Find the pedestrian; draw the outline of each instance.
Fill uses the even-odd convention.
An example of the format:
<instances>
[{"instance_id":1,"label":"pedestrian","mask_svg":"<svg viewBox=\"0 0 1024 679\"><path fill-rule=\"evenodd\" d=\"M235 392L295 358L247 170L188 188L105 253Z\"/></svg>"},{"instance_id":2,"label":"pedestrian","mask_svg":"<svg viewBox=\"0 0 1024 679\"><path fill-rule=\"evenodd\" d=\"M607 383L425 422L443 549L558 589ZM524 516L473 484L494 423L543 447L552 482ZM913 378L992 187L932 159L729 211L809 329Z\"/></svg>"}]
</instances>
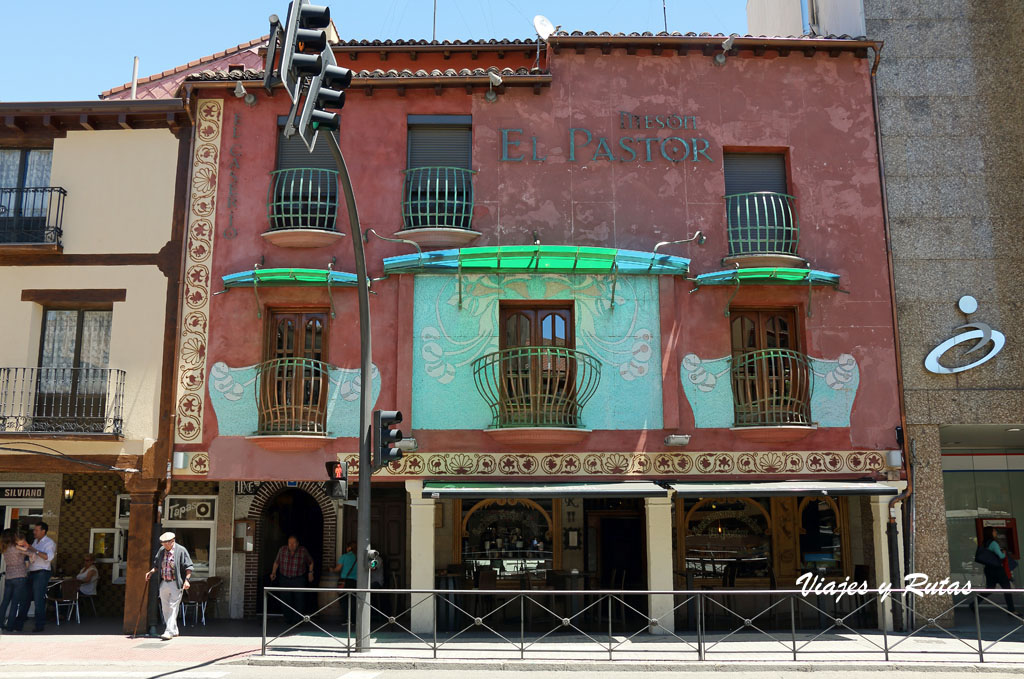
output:
<instances>
[{"instance_id":1,"label":"pedestrian","mask_svg":"<svg viewBox=\"0 0 1024 679\"><path fill-rule=\"evenodd\" d=\"M998 559L998 565L984 563L985 589L994 589L998 586L1008 590L1011 589L1009 570L1006 566L1007 558L998 541L995 527L989 526L984 529L984 547L995 555ZM1011 591L1004 594L1007 610L1011 613L1015 612L1014 602Z\"/></svg>"},{"instance_id":2,"label":"pedestrian","mask_svg":"<svg viewBox=\"0 0 1024 679\"><path fill-rule=\"evenodd\" d=\"M33 632L40 633L44 631L46 615L46 593L52 571L51 563L56 550L54 541L48 537L48 526L46 522L41 521L34 526L33 531L35 539L27 549L29 557L28 572L28 585L30 589L30 594L35 604L35 621ZM18 620L20 624L16 623L15 628L19 629L23 626L28 613L27 605L18 613Z\"/></svg>"},{"instance_id":3,"label":"pedestrian","mask_svg":"<svg viewBox=\"0 0 1024 679\"><path fill-rule=\"evenodd\" d=\"M356 541L351 541L347 544L345 553L338 559L337 566L331 570L335 572L339 572L338 588L353 588L357 587L357 560L355 552L356 546Z\"/></svg>"},{"instance_id":4,"label":"pedestrian","mask_svg":"<svg viewBox=\"0 0 1024 679\"><path fill-rule=\"evenodd\" d=\"M186 547L176 543L175 534L169 531L160 535L159 539L163 546L155 553L152 569L145 574L148 582L154 573L159 573L159 596L166 628L160 639L168 640L179 635L177 624L177 614L184 591L190 588L190 579L193 569L193 563Z\"/></svg>"},{"instance_id":5,"label":"pedestrian","mask_svg":"<svg viewBox=\"0 0 1024 679\"><path fill-rule=\"evenodd\" d=\"M0 602L0 628L7 632L21 631L25 616L18 620L20 611L24 610L26 616L30 598L27 573L28 544L23 533L17 530L9 529L0 534L0 554L5 565L6 577L3 598Z\"/></svg>"},{"instance_id":6,"label":"pedestrian","mask_svg":"<svg viewBox=\"0 0 1024 679\"><path fill-rule=\"evenodd\" d=\"M289 535L286 545L281 546L273 563L270 580L281 587L298 588L311 585L314 578L314 560L304 546L300 545L298 539L295 535ZM305 606L301 603L304 599L304 593L295 592L281 593L281 600L284 605L284 616L286 625L293 626L301 620Z\"/></svg>"}]
</instances>

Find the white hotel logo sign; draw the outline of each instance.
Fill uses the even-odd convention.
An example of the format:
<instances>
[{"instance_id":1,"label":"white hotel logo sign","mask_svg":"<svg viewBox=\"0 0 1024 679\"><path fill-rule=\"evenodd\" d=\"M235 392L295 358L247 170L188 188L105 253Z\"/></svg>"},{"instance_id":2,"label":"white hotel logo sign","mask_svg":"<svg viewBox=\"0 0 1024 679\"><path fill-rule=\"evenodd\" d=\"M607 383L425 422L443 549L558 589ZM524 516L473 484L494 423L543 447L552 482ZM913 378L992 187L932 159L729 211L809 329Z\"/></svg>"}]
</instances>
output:
<instances>
[{"instance_id":1,"label":"white hotel logo sign","mask_svg":"<svg viewBox=\"0 0 1024 679\"><path fill-rule=\"evenodd\" d=\"M944 341L934 348L925 359L925 366L928 371L937 374L952 374L966 371L981 365L997 355L1004 347L1006 340L1005 335L984 323L977 322L958 326L955 330L967 330ZM948 367L940 363L939 359L952 348L973 340L979 340L972 348L964 352L965 356L985 347L989 347L988 351L978 359L968 364L955 367ZM965 295L958 302L958 307L964 314L968 315L976 311L978 307L977 301L973 296Z\"/></svg>"}]
</instances>

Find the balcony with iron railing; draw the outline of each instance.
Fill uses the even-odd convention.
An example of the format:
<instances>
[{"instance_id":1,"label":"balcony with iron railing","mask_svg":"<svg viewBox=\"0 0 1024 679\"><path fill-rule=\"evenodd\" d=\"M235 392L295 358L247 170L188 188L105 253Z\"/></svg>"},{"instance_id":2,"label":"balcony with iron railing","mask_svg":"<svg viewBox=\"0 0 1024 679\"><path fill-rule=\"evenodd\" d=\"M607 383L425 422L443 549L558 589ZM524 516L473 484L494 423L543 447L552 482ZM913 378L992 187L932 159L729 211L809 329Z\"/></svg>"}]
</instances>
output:
<instances>
[{"instance_id":1,"label":"balcony with iron railing","mask_svg":"<svg viewBox=\"0 0 1024 679\"><path fill-rule=\"evenodd\" d=\"M814 425L811 413L811 396L813 384L813 374L808 356L792 349L773 348L746 352L732 357L731 375L734 409L734 428L785 428L802 435L808 433ZM791 435L777 432L764 434L764 440L793 440Z\"/></svg>"},{"instance_id":2,"label":"balcony with iron railing","mask_svg":"<svg viewBox=\"0 0 1024 679\"><path fill-rule=\"evenodd\" d=\"M601 365L598 359L586 353L563 347L545 346L529 346L506 349L482 356L473 363L474 380L478 391L490 408L492 416L491 427L485 431L498 441L510 443L562 444L578 442L589 433L582 421L583 408L596 392L600 381Z\"/></svg>"},{"instance_id":3,"label":"balcony with iron railing","mask_svg":"<svg viewBox=\"0 0 1024 679\"><path fill-rule=\"evenodd\" d=\"M794 197L787 194L772 192L750 192L725 196L727 218L729 253L722 263L728 266L749 267L803 267L806 261L797 255L799 236L799 226Z\"/></svg>"},{"instance_id":4,"label":"balcony with iron railing","mask_svg":"<svg viewBox=\"0 0 1024 679\"><path fill-rule=\"evenodd\" d=\"M307 450L322 447L327 436L327 410L330 387L330 375L331 365L322 361L297 357L286 357L265 361L257 366L255 388L258 423L252 439L264 447L275 450Z\"/></svg>"},{"instance_id":5,"label":"balcony with iron railing","mask_svg":"<svg viewBox=\"0 0 1024 679\"><path fill-rule=\"evenodd\" d=\"M268 230L262 234L263 238L275 245L283 247L320 247L332 244L343 235L336 229L338 205L338 171L315 168L295 168L271 171L267 200Z\"/></svg>"},{"instance_id":6,"label":"balcony with iron railing","mask_svg":"<svg viewBox=\"0 0 1024 679\"><path fill-rule=\"evenodd\" d=\"M59 187L29 187L27 188L0 188L0 248L7 250L11 248L22 248L34 250L45 249L59 250L61 246L62 222L66 189Z\"/></svg>"},{"instance_id":7,"label":"balcony with iron railing","mask_svg":"<svg viewBox=\"0 0 1024 679\"><path fill-rule=\"evenodd\" d=\"M123 370L96 368L13 367L0 369L0 434L28 435L41 434L72 437L102 435L120 438L123 434L123 409L125 374Z\"/></svg>"},{"instance_id":8,"label":"balcony with iron railing","mask_svg":"<svg viewBox=\"0 0 1024 679\"><path fill-rule=\"evenodd\" d=\"M474 202L473 175L475 171L457 167L419 167L405 170L402 205L403 227L400 233L402 238L413 241L421 245L457 247L467 244L481 234L472 230Z\"/></svg>"}]
</instances>

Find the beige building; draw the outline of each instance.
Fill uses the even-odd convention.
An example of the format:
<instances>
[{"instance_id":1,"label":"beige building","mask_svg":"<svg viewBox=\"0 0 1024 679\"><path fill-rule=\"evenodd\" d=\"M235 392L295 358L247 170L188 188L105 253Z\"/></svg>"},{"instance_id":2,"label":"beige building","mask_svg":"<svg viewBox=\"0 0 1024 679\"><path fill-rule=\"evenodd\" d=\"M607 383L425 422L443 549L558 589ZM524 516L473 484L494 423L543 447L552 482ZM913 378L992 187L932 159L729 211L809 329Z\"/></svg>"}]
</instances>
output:
<instances>
[{"instance_id":1,"label":"beige building","mask_svg":"<svg viewBox=\"0 0 1024 679\"><path fill-rule=\"evenodd\" d=\"M87 551L97 555L100 578L95 605L101 615L127 616L126 590L141 593L141 574L126 572L129 558L141 566L148 561L158 494L168 466L172 405L170 390L179 289L184 200L191 124L180 99L154 101L64 102L0 105L6 124L0 132L0 312L5 320L0 351L0 520L4 527L28 528L43 520L57 544L53 575L77 575Z\"/></svg>"}]
</instances>

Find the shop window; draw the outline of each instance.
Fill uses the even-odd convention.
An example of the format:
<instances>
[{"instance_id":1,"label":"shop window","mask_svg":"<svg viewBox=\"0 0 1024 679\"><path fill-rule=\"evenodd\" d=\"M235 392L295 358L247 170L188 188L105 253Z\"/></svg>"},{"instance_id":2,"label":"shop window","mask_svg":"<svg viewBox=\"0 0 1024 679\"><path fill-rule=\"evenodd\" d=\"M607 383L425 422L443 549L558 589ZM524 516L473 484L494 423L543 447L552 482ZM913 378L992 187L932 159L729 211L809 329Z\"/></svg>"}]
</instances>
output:
<instances>
[{"instance_id":1,"label":"shop window","mask_svg":"<svg viewBox=\"0 0 1024 679\"><path fill-rule=\"evenodd\" d=\"M216 566L216 496L168 496L165 502L163 528L175 532L176 540L188 550L194 564L194 577L204 578L214 575Z\"/></svg>"},{"instance_id":2,"label":"shop window","mask_svg":"<svg viewBox=\"0 0 1024 679\"><path fill-rule=\"evenodd\" d=\"M545 580L547 571L554 568L554 544L555 522L553 518L560 509L559 501L550 499L485 499L475 503L464 502L461 520L461 560L468 578L472 578L475 585L483 589L492 588L499 581L528 579Z\"/></svg>"},{"instance_id":3,"label":"shop window","mask_svg":"<svg viewBox=\"0 0 1024 679\"><path fill-rule=\"evenodd\" d=\"M833 498L819 497L803 498L799 506L800 524L800 540L801 568L803 572L810 572L825 576L842 576L844 571L841 535L842 530L839 506Z\"/></svg>"},{"instance_id":4,"label":"shop window","mask_svg":"<svg viewBox=\"0 0 1024 679\"><path fill-rule=\"evenodd\" d=\"M796 313L791 309L749 310L731 310L732 380L735 426L807 425L811 423L810 406L811 372L806 356L801 352L796 331Z\"/></svg>"},{"instance_id":5,"label":"shop window","mask_svg":"<svg viewBox=\"0 0 1024 679\"><path fill-rule=\"evenodd\" d=\"M407 166L403 199L403 214L406 228L471 228L473 196L471 161L472 129L470 116L432 116L410 115L408 125Z\"/></svg>"},{"instance_id":6,"label":"shop window","mask_svg":"<svg viewBox=\"0 0 1024 679\"><path fill-rule=\"evenodd\" d=\"M738 580L745 581L753 586L767 585L775 587L772 559L768 502L752 498L724 498L720 499L688 499L684 506L686 574L694 579L695 586L735 586Z\"/></svg>"},{"instance_id":7,"label":"shop window","mask_svg":"<svg viewBox=\"0 0 1024 679\"><path fill-rule=\"evenodd\" d=\"M259 367L259 432L267 434L306 433L323 434L326 430L326 417L329 383L329 367L327 363L327 341L328 315L326 311L308 312L272 311L268 317L265 360Z\"/></svg>"}]
</instances>

